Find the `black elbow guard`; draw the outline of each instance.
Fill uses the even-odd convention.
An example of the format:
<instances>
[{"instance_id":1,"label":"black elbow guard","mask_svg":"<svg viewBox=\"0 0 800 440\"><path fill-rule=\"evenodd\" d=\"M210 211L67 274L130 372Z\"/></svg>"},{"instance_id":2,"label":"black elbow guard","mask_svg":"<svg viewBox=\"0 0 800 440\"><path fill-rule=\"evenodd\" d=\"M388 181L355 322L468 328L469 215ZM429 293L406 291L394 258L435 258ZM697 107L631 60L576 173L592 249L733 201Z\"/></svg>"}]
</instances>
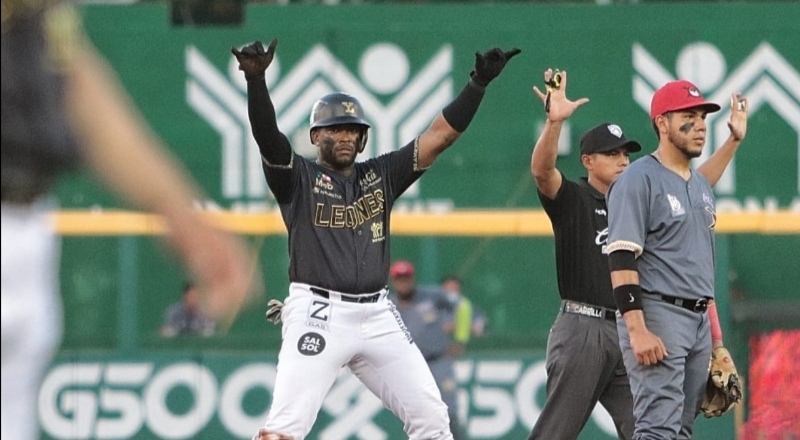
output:
<instances>
[{"instance_id":1,"label":"black elbow guard","mask_svg":"<svg viewBox=\"0 0 800 440\"><path fill-rule=\"evenodd\" d=\"M611 272L623 270L631 270L636 271L638 268L634 252L626 250L616 250L609 254L609 268Z\"/></svg>"}]
</instances>

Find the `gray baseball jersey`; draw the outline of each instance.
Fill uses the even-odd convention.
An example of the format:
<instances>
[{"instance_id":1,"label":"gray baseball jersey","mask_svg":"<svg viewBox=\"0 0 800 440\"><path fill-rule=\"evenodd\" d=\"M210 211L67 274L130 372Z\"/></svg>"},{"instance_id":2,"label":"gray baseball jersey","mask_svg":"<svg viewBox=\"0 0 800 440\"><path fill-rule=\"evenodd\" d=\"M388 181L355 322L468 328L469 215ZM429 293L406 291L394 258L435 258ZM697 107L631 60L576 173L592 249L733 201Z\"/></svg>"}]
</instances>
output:
<instances>
[{"instance_id":1,"label":"gray baseball jersey","mask_svg":"<svg viewBox=\"0 0 800 440\"><path fill-rule=\"evenodd\" d=\"M715 210L715 201L712 189L706 178L693 170L688 181L663 166L651 154L634 161L610 187L607 196L609 224L608 253L621 249L634 251L638 258L638 270L642 289L687 299L714 298Z\"/></svg>"},{"instance_id":2,"label":"gray baseball jersey","mask_svg":"<svg viewBox=\"0 0 800 440\"><path fill-rule=\"evenodd\" d=\"M349 178L323 167L294 153L289 164L284 166L265 164L264 171L269 186L278 201L284 222L288 230L290 262L289 273L290 281L304 283L336 291L354 293L376 292L386 287L390 262L390 213L395 200L426 171L417 167L418 144L415 140L399 150L382 155L376 158L354 164L355 171Z\"/></svg>"}]
</instances>

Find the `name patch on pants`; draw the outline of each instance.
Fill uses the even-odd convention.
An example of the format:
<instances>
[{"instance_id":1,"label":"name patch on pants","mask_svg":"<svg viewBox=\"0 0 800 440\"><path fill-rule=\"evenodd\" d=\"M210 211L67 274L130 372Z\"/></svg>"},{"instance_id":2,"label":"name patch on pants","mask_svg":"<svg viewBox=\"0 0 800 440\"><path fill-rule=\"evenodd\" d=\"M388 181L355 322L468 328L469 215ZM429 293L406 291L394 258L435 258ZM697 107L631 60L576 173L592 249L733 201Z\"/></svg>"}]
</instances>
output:
<instances>
[{"instance_id":1,"label":"name patch on pants","mask_svg":"<svg viewBox=\"0 0 800 440\"><path fill-rule=\"evenodd\" d=\"M314 356L320 354L325 349L326 343L325 339L320 334L312 332L310 332L301 336L298 342L298 351L302 354L309 356Z\"/></svg>"}]
</instances>

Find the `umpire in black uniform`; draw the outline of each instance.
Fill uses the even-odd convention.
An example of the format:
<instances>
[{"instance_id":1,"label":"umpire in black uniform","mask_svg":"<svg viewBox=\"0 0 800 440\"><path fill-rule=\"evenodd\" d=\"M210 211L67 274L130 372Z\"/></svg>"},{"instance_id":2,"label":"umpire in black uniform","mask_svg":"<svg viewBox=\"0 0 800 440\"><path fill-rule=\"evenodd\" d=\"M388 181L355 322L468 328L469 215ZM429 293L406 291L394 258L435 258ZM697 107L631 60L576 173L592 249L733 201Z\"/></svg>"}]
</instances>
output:
<instances>
[{"instance_id":1,"label":"umpire in black uniform","mask_svg":"<svg viewBox=\"0 0 800 440\"><path fill-rule=\"evenodd\" d=\"M615 319L615 303L610 279L606 249L608 224L605 194L610 185L630 164L629 153L641 151L640 143L626 138L619 126L607 123L601 124L585 133L580 142L581 162L588 172L588 177L573 181L566 179L556 167L558 140L564 120L568 119L577 108L589 101L585 98L570 102L565 95L567 73L549 70L545 72L546 93L533 89L547 107L547 120L532 154L531 171L537 185L539 199L553 226L556 246L556 261L559 292L562 299L558 315L548 337L546 360L548 399L528 439L577 439L598 401L611 413L619 438L632 439L634 424L631 392L619 345Z\"/></svg>"}]
</instances>

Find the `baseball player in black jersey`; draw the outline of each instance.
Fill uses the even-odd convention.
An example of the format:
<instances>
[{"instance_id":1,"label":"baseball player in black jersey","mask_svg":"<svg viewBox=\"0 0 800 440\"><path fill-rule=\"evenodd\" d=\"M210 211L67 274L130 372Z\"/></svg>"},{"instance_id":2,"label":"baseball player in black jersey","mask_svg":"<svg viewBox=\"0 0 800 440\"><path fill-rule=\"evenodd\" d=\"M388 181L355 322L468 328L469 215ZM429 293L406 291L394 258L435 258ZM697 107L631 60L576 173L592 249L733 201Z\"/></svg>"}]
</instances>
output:
<instances>
[{"instance_id":1,"label":"baseball player in black jersey","mask_svg":"<svg viewBox=\"0 0 800 440\"><path fill-rule=\"evenodd\" d=\"M260 41L232 51L247 79L250 123L261 154L265 178L279 205L289 234L290 282L289 295L283 307L273 308L269 316L284 323L276 379L269 414L260 435L266 432L302 440L312 428L324 398L344 365L404 423L404 430L411 439L452 439L446 407L422 355L411 339L393 305L386 297L390 255L390 213L396 199L433 164L438 155L455 142L474 117L488 84L501 73L507 61L521 51L517 49L505 52L498 48L476 54L475 68L467 85L422 134L398 150L356 164L356 156L364 150L370 125L357 98L344 93L324 95L312 108L310 138L318 150L317 161L308 160L294 153L286 136L278 130L275 111L263 75L273 58L277 40L273 40L265 51Z\"/></svg>"},{"instance_id":2,"label":"baseball player in black jersey","mask_svg":"<svg viewBox=\"0 0 800 440\"><path fill-rule=\"evenodd\" d=\"M528 439L576 439L588 420L596 404L600 402L611 415L620 438L631 439L633 431L632 397L618 342L614 303L606 255L607 215L605 196L608 187L629 165L629 153L641 151L639 143L627 139L618 125L603 123L585 133L580 141L580 158L589 175L576 181L566 179L556 167L558 139L564 122L579 107L589 101L585 98L570 102L566 97L567 73L548 70L544 74L549 90L545 93L534 87L534 91L545 104L549 104L545 125L532 153L531 172L537 184L539 199L553 226L556 248L556 262L559 293L562 299L558 314L549 334L546 358L547 380L547 401Z\"/></svg>"}]
</instances>

